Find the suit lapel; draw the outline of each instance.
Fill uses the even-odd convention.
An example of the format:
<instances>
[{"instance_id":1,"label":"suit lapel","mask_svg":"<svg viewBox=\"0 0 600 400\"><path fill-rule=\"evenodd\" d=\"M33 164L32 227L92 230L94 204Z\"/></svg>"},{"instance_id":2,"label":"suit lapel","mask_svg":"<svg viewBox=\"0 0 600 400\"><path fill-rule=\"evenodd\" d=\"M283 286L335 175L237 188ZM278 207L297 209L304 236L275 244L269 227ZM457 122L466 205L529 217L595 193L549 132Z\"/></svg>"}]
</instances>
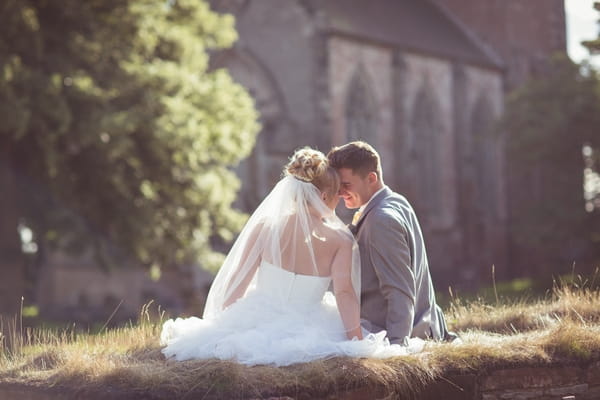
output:
<instances>
[{"instance_id":1,"label":"suit lapel","mask_svg":"<svg viewBox=\"0 0 600 400\"><path fill-rule=\"evenodd\" d=\"M380 204L383 199L390 195L393 192L386 186L383 190L370 200L367 206L359 219L356 224L351 230L357 236L358 231L366 217L369 212Z\"/></svg>"}]
</instances>

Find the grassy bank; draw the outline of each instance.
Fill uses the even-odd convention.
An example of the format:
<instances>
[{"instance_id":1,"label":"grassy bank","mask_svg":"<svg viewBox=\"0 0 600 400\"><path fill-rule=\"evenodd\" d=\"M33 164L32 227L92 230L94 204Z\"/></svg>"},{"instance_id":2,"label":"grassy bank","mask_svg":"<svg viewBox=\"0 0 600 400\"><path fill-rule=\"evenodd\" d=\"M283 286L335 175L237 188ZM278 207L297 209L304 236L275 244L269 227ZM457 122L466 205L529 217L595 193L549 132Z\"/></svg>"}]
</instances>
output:
<instances>
[{"instance_id":1,"label":"grassy bank","mask_svg":"<svg viewBox=\"0 0 600 400\"><path fill-rule=\"evenodd\" d=\"M90 393L100 393L110 388L111 392L147 398L266 398L274 396L288 396L299 398L343 397L343 393L360 388L378 391L382 394L392 391L410 396L437 377L453 373L483 372L489 368L562 364L586 364L600 359L600 291L570 285L555 288L547 299L533 302L515 301L491 305L476 301L466 303L456 300L446 312L451 328L461 334L463 344L428 343L423 353L383 360L350 358L342 357L279 368L264 366L248 367L231 362L212 360L177 362L165 360L160 351L158 340L162 319L160 311L145 307L137 324L91 335L79 334L71 331L27 330L8 346L6 338L2 338L4 349L0 356L0 382L69 389Z\"/></svg>"}]
</instances>

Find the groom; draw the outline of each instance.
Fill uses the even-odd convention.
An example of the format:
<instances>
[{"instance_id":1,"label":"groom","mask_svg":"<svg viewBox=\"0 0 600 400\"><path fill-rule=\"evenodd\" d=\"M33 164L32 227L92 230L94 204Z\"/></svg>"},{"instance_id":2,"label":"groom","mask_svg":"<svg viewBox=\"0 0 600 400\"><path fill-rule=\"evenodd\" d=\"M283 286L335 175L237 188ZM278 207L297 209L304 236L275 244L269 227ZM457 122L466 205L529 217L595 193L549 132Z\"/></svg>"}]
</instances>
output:
<instances>
[{"instance_id":1,"label":"groom","mask_svg":"<svg viewBox=\"0 0 600 400\"><path fill-rule=\"evenodd\" d=\"M401 344L409 337L431 338L437 340L451 340L457 336L448 332L442 311L436 304L422 233L414 211L407 200L384 185L379 153L366 142L356 141L332 149L328 154L330 164L339 172L341 183L339 194L348 209L357 209L350 227L358 241L361 261L361 316L364 328L372 332L386 330L391 343Z\"/></svg>"}]
</instances>

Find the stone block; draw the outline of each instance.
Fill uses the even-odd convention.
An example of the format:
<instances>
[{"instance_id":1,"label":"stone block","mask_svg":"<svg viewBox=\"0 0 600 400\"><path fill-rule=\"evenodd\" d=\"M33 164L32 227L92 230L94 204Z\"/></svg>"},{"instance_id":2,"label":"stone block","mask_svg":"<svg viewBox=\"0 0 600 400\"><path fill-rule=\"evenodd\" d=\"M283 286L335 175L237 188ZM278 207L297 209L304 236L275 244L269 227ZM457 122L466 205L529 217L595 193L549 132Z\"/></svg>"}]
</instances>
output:
<instances>
[{"instance_id":1,"label":"stone block","mask_svg":"<svg viewBox=\"0 0 600 400\"><path fill-rule=\"evenodd\" d=\"M499 400L498 396L495 394L486 393L482 394L482 400Z\"/></svg>"},{"instance_id":2,"label":"stone block","mask_svg":"<svg viewBox=\"0 0 600 400\"><path fill-rule=\"evenodd\" d=\"M600 386L592 386L594 387L589 387L587 391L586 392L576 396L576 400L596 400L600 399Z\"/></svg>"},{"instance_id":3,"label":"stone block","mask_svg":"<svg viewBox=\"0 0 600 400\"><path fill-rule=\"evenodd\" d=\"M577 394L584 393L588 390L588 384L580 384L576 385L561 387L557 387L548 389L545 393L552 395L564 396L573 395Z\"/></svg>"},{"instance_id":4,"label":"stone block","mask_svg":"<svg viewBox=\"0 0 600 400\"><path fill-rule=\"evenodd\" d=\"M499 398L503 400L518 400L539 399L543 395L543 391L539 390L531 390L527 391L507 391L501 394Z\"/></svg>"},{"instance_id":5,"label":"stone block","mask_svg":"<svg viewBox=\"0 0 600 400\"><path fill-rule=\"evenodd\" d=\"M444 377L426 386L419 395L419 400L436 400L440 399L449 400L457 400L472 399L476 398L477 375L458 375L454 376ZM489 400L495 400L493 397Z\"/></svg>"},{"instance_id":6,"label":"stone block","mask_svg":"<svg viewBox=\"0 0 600 400\"><path fill-rule=\"evenodd\" d=\"M595 362L588 367L586 375L586 382L590 385L600 385L600 362Z\"/></svg>"},{"instance_id":7,"label":"stone block","mask_svg":"<svg viewBox=\"0 0 600 400\"><path fill-rule=\"evenodd\" d=\"M583 375L581 368L575 367L564 367L562 368L520 368L495 371L488 376L482 379L481 386L481 391L489 391L505 389L509 389L513 390L518 389L538 388L562 386L567 385L575 385L581 383L579 377Z\"/></svg>"}]
</instances>

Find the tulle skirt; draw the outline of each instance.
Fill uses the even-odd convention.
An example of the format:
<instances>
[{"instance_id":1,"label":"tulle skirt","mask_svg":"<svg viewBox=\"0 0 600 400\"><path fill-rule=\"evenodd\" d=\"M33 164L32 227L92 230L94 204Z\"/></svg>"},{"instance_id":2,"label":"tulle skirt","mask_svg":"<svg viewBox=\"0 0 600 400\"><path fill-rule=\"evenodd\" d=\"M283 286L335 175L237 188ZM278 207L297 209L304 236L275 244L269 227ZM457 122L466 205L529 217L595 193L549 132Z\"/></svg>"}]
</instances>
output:
<instances>
[{"instance_id":1,"label":"tulle skirt","mask_svg":"<svg viewBox=\"0 0 600 400\"><path fill-rule=\"evenodd\" d=\"M223 360L233 360L246 365L264 364L282 366L319 359L340 356L383 358L404 355L422 350L424 342L419 339L411 340L408 346L389 344L385 331L374 333L365 332L363 340L348 340L333 295L328 292L320 303L300 305L280 302L266 296L250 295L240 300L213 319L203 319L194 317L169 320L164 323L161 334L161 344L166 346L161 350L166 357L178 360L203 359L215 358Z\"/></svg>"}]
</instances>

